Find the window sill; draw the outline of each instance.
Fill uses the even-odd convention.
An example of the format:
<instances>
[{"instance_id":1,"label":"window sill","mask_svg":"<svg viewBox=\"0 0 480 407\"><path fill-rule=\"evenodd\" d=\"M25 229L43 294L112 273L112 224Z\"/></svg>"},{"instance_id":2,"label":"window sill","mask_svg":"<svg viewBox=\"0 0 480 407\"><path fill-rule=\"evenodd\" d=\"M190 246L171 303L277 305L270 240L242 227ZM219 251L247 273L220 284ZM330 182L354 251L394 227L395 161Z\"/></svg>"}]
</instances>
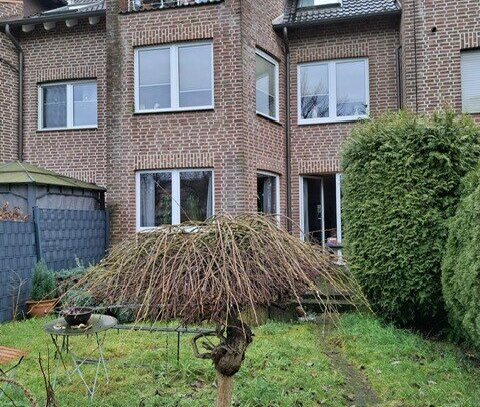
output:
<instances>
[{"instance_id":1,"label":"window sill","mask_svg":"<svg viewBox=\"0 0 480 407\"><path fill-rule=\"evenodd\" d=\"M188 113L206 112L215 110L213 106L211 107L205 107L191 108L179 109L157 110L136 111L132 114L135 116L149 115L164 114Z\"/></svg>"},{"instance_id":2,"label":"window sill","mask_svg":"<svg viewBox=\"0 0 480 407\"><path fill-rule=\"evenodd\" d=\"M369 116L361 116L359 117L350 117L330 119L320 120L298 120L297 123L298 126L321 125L348 123L358 122L361 121L369 119Z\"/></svg>"},{"instance_id":3,"label":"window sill","mask_svg":"<svg viewBox=\"0 0 480 407\"><path fill-rule=\"evenodd\" d=\"M273 118L269 116L259 112L256 112L257 117L260 117L264 119L277 125L282 126L282 123L280 123L279 119Z\"/></svg>"},{"instance_id":4,"label":"window sill","mask_svg":"<svg viewBox=\"0 0 480 407\"><path fill-rule=\"evenodd\" d=\"M194 233L198 232L201 227L202 226L192 226L172 225L160 225L162 226L146 227L137 228L137 233L148 233L160 231L164 231L168 230L172 233Z\"/></svg>"},{"instance_id":5,"label":"window sill","mask_svg":"<svg viewBox=\"0 0 480 407\"><path fill-rule=\"evenodd\" d=\"M98 126L88 126L86 127L82 127L62 128L53 128L37 129L36 132L39 133L64 132L68 132L83 131L90 130L90 131L94 130L98 130Z\"/></svg>"}]
</instances>

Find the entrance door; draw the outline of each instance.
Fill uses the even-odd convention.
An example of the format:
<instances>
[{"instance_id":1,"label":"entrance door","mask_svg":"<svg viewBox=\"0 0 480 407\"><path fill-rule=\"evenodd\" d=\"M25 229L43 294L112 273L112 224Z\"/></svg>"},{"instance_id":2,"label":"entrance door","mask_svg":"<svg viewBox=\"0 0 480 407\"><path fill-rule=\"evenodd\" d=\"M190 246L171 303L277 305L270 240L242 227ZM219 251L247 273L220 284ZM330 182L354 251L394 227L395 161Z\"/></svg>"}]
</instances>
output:
<instances>
[{"instance_id":1,"label":"entrance door","mask_svg":"<svg viewBox=\"0 0 480 407\"><path fill-rule=\"evenodd\" d=\"M328 174L319 176L307 176L301 177L301 203L302 210L301 223L304 239L313 242L329 247L336 251L341 249L342 234L341 227L341 174Z\"/></svg>"}]
</instances>

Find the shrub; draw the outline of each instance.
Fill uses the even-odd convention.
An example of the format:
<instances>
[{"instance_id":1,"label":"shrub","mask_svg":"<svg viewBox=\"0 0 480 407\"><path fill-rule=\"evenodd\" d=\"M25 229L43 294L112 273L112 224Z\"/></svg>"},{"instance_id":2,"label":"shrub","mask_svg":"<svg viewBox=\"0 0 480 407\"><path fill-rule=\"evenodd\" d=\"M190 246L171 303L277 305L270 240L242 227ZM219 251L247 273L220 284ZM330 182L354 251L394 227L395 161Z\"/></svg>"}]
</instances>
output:
<instances>
[{"instance_id":1,"label":"shrub","mask_svg":"<svg viewBox=\"0 0 480 407\"><path fill-rule=\"evenodd\" d=\"M56 281L54 273L50 270L48 268L44 261L41 261L36 264L33 275L32 282L32 290L31 299L34 301L39 301L48 299L52 299L56 297Z\"/></svg>"},{"instance_id":2,"label":"shrub","mask_svg":"<svg viewBox=\"0 0 480 407\"><path fill-rule=\"evenodd\" d=\"M464 183L463 197L457 210L456 214L449 224L449 235L442 267L442 282L443 292L451 324L456 338L466 340L480 351L480 258L479 254L480 242L480 167L467 177Z\"/></svg>"},{"instance_id":3,"label":"shrub","mask_svg":"<svg viewBox=\"0 0 480 407\"><path fill-rule=\"evenodd\" d=\"M58 288L58 293L61 298L62 304L64 308L73 307L92 307L96 305L94 300L90 294L80 287L77 286L82 277L87 273L88 269L84 267L79 263L77 267L62 270L56 273L57 284Z\"/></svg>"},{"instance_id":4,"label":"shrub","mask_svg":"<svg viewBox=\"0 0 480 407\"><path fill-rule=\"evenodd\" d=\"M344 212L346 255L352 271L357 278L372 306L381 316L402 326L418 326L424 328L432 317L438 324L444 315L444 309L441 290L441 261L448 233L446 221L454 214L459 199L461 178L474 167L480 155L480 130L468 117L458 117L452 112L441 113L428 118L401 112L367 122L354 130L343 151L344 185Z\"/></svg>"},{"instance_id":5,"label":"shrub","mask_svg":"<svg viewBox=\"0 0 480 407\"><path fill-rule=\"evenodd\" d=\"M87 271L85 267L79 265L74 268L61 270L56 273L56 278L58 289L58 293L60 297L69 291L69 290L74 289L77 284Z\"/></svg>"}]
</instances>

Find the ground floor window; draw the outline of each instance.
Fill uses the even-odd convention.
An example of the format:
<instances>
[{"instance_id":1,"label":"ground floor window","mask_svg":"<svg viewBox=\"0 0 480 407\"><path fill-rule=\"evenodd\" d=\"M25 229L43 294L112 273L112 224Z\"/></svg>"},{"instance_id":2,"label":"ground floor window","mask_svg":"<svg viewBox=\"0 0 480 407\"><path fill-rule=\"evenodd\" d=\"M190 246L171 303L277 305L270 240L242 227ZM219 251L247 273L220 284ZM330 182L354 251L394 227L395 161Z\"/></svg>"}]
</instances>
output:
<instances>
[{"instance_id":1,"label":"ground floor window","mask_svg":"<svg viewBox=\"0 0 480 407\"><path fill-rule=\"evenodd\" d=\"M268 214L279 214L279 176L274 174L263 172L259 172L257 175L257 209L259 213Z\"/></svg>"},{"instance_id":2,"label":"ground floor window","mask_svg":"<svg viewBox=\"0 0 480 407\"><path fill-rule=\"evenodd\" d=\"M163 225L174 225L190 221L201 221L205 220L213 215L213 171L205 169L189 169L187 170L150 171L144 171L136 173L137 205L137 229L142 230Z\"/></svg>"},{"instance_id":3,"label":"ground floor window","mask_svg":"<svg viewBox=\"0 0 480 407\"><path fill-rule=\"evenodd\" d=\"M336 251L341 251L342 241L341 191L341 174L328 174L319 176L307 176L301 177L301 205L302 211L301 224L305 240L317 242Z\"/></svg>"}]
</instances>

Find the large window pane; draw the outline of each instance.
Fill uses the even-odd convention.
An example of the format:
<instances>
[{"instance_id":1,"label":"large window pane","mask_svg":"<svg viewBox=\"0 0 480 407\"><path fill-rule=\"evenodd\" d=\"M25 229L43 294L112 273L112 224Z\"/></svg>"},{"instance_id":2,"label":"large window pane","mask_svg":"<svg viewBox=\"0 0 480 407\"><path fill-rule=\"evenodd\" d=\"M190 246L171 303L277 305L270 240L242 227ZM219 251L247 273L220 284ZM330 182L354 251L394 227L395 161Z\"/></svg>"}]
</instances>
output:
<instances>
[{"instance_id":1,"label":"large window pane","mask_svg":"<svg viewBox=\"0 0 480 407\"><path fill-rule=\"evenodd\" d=\"M74 126L90 126L97 125L97 87L96 83L86 83L84 84L75 84L73 87L73 122Z\"/></svg>"},{"instance_id":2,"label":"large window pane","mask_svg":"<svg viewBox=\"0 0 480 407\"><path fill-rule=\"evenodd\" d=\"M353 62L342 62L336 64L336 88L337 98L336 102L337 106L337 116L357 116L366 115L367 111L366 96L366 86L365 82L366 78L365 69L366 69L364 61L357 61Z\"/></svg>"},{"instance_id":3,"label":"large window pane","mask_svg":"<svg viewBox=\"0 0 480 407\"><path fill-rule=\"evenodd\" d=\"M276 65L257 54L256 57L256 108L257 112L261 113L273 118L277 117L276 100L276 90L277 86L276 69Z\"/></svg>"},{"instance_id":4,"label":"large window pane","mask_svg":"<svg viewBox=\"0 0 480 407\"><path fill-rule=\"evenodd\" d=\"M181 222L192 221L203 221L212 215L212 175L211 171L184 171L180 173L180 199L181 211L180 218Z\"/></svg>"},{"instance_id":5,"label":"large window pane","mask_svg":"<svg viewBox=\"0 0 480 407\"><path fill-rule=\"evenodd\" d=\"M171 173L165 172L159 173L148 173L140 174L140 227L153 227L172 223L172 190Z\"/></svg>"},{"instance_id":6,"label":"large window pane","mask_svg":"<svg viewBox=\"0 0 480 407\"><path fill-rule=\"evenodd\" d=\"M462 108L464 113L476 113L480 112L480 50L470 50L461 52L461 69L462 91Z\"/></svg>"},{"instance_id":7,"label":"large window pane","mask_svg":"<svg viewBox=\"0 0 480 407\"><path fill-rule=\"evenodd\" d=\"M43 128L63 128L67 126L67 106L66 85L58 85L54 86L47 86L43 87Z\"/></svg>"},{"instance_id":8,"label":"large window pane","mask_svg":"<svg viewBox=\"0 0 480 407\"><path fill-rule=\"evenodd\" d=\"M171 108L171 89L170 66L170 48L162 49L142 50L138 52L139 96L139 106L140 110Z\"/></svg>"},{"instance_id":9,"label":"large window pane","mask_svg":"<svg viewBox=\"0 0 480 407\"><path fill-rule=\"evenodd\" d=\"M311 65L301 67L300 72L301 111L301 117L304 119L327 117L329 116L329 85L328 64L322 64L320 65Z\"/></svg>"},{"instance_id":10,"label":"large window pane","mask_svg":"<svg viewBox=\"0 0 480 407\"><path fill-rule=\"evenodd\" d=\"M275 214L278 212L277 191L277 177L264 174L257 174L257 208L259 213L270 214Z\"/></svg>"},{"instance_id":11,"label":"large window pane","mask_svg":"<svg viewBox=\"0 0 480 407\"><path fill-rule=\"evenodd\" d=\"M179 101L180 107L207 106L212 105L212 49L211 45L203 45L201 46L188 46L179 48L179 84L180 90Z\"/></svg>"}]
</instances>

